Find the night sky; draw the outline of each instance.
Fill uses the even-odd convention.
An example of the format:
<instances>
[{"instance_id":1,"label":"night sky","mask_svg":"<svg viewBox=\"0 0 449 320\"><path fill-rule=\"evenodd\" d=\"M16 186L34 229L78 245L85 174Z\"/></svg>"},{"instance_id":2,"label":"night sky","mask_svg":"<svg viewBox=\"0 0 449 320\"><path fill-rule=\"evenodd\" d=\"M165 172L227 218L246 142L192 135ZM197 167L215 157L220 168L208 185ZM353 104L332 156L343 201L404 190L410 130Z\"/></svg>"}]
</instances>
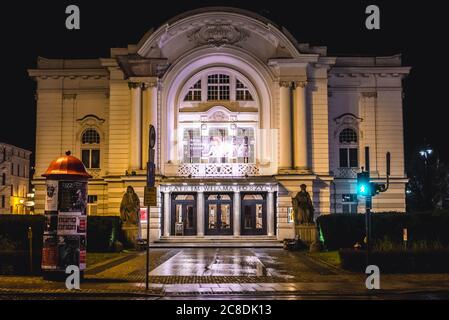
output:
<instances>
[{"instance_id":1,"label":"night sky","mask_svg":"<svg viewBox=\"0 0 449 320\"><path fill-rule=\"evenodd\" d=\"M35 151L35 104L34 97L35 83L27 76L27 69L36 67L37 56L49 58L89 58L108 57L110 47L122 47L137 43L151 27L157 28L160 24L178 14L188 10L211 5L231 6L247 9L260 14L287 28L301 42L328 46L328 55L388 55L402 53L404 65L413 67L411 74L404 82L405 87L404 116L406 157L426 141L440 154L442 159L449 160L449 149L446 142L448 127L444 109L448 108L446 81L442 80L448 74L447 53L447 17L441 1L362 1L358 0L312 1L252 1L248 0L232 1L157 1L153 0L141 1L24 1L2 2L1 7L2 16L0 20L2 73L0 127L0 140ZM78 4L81 12L81 31L70 31L65 28L65 7L70 4ZM381 30L370 31L365 28L365 7L370 4L378 4L381 12Z\"/></svg>"}]
</instances>

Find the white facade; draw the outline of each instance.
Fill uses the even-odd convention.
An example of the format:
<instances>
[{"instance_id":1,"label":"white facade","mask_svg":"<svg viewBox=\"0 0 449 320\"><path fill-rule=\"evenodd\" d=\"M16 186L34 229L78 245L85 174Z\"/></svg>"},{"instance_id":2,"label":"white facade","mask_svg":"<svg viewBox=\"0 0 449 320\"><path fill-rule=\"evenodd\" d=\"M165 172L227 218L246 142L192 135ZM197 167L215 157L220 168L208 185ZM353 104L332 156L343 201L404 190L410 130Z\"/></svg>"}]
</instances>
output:
<instances>
[{"instance_id":1,"label":"white facade","mask_svg":"<svg viewBox=\"0 0 449 320\"><path fill-rule=\"evenodd\" d=\"M178 230L196 237L222 235L234 236L257 235L281 239L294 237L294 228L290 218L291 200L304 182L314 201L316 215L346 212L363 212L364 206L355 195L355 173L366 164L368 154L370 174L377 181L386 181L385 154L391 152L392 161L390 190L373 199L373 211L405 211L405 185L402 110L402 80L410 70L402 66L400 56L347 58L327 56L327 48L298 43L288 32L262 17L243 10L219 8L192 11L177 17L145 36L137 45L111 49L111 57L91 60L51 60L39 58L37 68L28 72L38 82L36 157L36 212L43 213L45 195L42 174L50 162L68 150L83 160L94 178L89 182L90 214L117 215L122 195L130 184L142 198L146 179L146 164L148 160L148 130L150 124L155 126L157 134L155 158L160 206L151 209L151 240L175 236ZM181 222L185 229L179 230L176 222Z\"/></svg>"}]
</instances>

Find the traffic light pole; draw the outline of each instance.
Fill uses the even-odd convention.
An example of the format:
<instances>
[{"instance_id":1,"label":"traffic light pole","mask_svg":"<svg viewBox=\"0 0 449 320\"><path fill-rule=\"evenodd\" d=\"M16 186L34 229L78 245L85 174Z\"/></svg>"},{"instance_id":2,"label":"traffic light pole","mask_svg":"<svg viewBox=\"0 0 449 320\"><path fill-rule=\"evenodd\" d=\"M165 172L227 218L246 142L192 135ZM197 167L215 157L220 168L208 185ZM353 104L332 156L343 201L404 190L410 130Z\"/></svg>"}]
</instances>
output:
<instances>
[{"instance_id":1,"label":"traffic light pole","mask_svg":"<svg viewBox=\"0 0 449 320\"><path fill-rule=\"evenodd\" d=\"M367 195L365 204L366 206L365 221L366 241L366 263L367 267L369 265L371 250L371 216L372 200L372 196L368 196Z\"/></svg>"}]
</instances>

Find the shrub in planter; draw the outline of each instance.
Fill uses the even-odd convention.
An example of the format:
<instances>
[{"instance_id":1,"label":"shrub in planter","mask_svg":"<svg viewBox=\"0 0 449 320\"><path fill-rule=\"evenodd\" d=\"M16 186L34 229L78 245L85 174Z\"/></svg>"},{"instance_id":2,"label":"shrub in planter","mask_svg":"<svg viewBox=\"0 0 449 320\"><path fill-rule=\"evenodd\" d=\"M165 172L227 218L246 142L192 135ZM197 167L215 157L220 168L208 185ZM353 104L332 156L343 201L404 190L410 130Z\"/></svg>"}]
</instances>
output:
<instances>
[{"instance_id":1,"label":"shrub in planter","mask_svg":"<svg viewBox=\"0 0 449 320\"><path fill-rule=\"evenodd\" d=\"M449 249L434 249L406 250L394 249L389 251L373 251L370 256L369 264L377 265L382 273L444 273L449 272ZM365 272L366 264L366 252L362 250L342 249L339 252L342 268L357 272Z\"/></svg>"}]
</instances>

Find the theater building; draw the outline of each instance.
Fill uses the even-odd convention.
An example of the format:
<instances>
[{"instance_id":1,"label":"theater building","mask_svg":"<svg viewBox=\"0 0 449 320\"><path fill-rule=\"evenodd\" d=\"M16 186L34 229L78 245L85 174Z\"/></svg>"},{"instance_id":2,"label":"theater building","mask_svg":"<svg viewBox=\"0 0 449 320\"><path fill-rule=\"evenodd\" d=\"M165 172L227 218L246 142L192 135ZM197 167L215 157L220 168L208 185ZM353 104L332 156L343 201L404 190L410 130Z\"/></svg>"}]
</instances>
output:
<instances>
[{"instance_id":1,"label":"theater building","mask_svg":"<svg viewBox=\"0 0 449 320\"><path fill-rule=\"evenodd\" d=\"M37 120L35 185L36 189L36 212L43 213L45 193L43 174L51 161L69 150L83 161L92 177L89 183L89 215L118 215L121 198L128 185L133 186L143 201L148 155L149 125L156 127L156 184L158 188L158 206L150 209L151 239L155 241L170 241L214 237L223 238L280 240L294 236L291 199L299 189L300 184L306 184L314 203L315 214L364 213L364 202L357 198L355 187L356 172L363 166L368 168L374 181L383 182L386 177L385 154L391 152L391 184L389 190L373 199L373 211L405 211L405 187L402 104L402 80L411 69L402 66L400 55L381 57L340 57L327 54L327 48L300 43L286 29L263 17L245 10L226 8L209 8L185 13L148 32L137 44L111 49L109 57L85 60L38 59L37 68L28 72L37 83Z\"/></svg>"}]
</instances>

